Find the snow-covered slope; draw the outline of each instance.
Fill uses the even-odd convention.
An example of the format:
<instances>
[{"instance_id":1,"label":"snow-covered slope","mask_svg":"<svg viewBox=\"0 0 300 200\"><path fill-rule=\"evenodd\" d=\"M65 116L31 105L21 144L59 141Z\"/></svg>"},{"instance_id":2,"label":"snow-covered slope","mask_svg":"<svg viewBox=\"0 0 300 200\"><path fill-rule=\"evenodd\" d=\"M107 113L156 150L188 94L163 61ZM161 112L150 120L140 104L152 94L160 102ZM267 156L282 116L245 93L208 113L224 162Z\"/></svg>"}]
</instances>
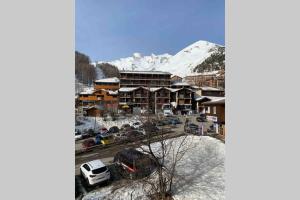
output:
<instances>
[{"instance_id":1,"label":"snow-covered slope","mask_svg":"<svg viewBox=\"0 0 300 200\"><path fill-rule=\"evenodd\" d=\"M121 70L146 70L146 71L150 70L167 71L173 74L178 75L183 77L192 72L193 68L202 62L214 52L215 52L219 45L205 41L200 40L190 45L177 53L173 56L169 54L156 55L152 54L151 56L144 56L139 53L134 53L132 57L118 59L118 60L107 62L116 66ZM96 63L104 63L104 61L100 61Z\"/></svg>"},{"instance_id":2,"label":"snow-covered slope","mask_svg":"<svg viewBox=\"0 0 300 200\"><path fill-rule=\"evenodd\" d=\"M114 65L118 67L119 69L132 70L147 70L145 71L152 70L157 70L157 66L158 67L164 64L168 63L168 61L172 56L168 54L157 55L153 54L150 56L142 56L142 54L140 53L134 53L132 57L125 58L121 58L121 59L109 62L109 63Z\"/></svg>"}]
</instances>

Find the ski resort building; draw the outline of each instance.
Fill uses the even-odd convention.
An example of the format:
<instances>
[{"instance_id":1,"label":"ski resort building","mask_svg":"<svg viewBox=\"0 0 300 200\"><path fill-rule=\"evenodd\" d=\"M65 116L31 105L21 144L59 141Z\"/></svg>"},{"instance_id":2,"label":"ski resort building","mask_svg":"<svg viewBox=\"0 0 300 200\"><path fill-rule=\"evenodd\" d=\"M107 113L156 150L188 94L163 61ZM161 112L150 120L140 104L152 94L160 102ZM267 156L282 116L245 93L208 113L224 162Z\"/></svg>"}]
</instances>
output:
<instances>
[{"instance_id":1,"label":"ski resort building","mask_svg":"<svg viewBox=\"0 0 300 200\"><path fill-rule=\"evenodd\" d=\"M184 81L186 81L188 83L201 87L205 86L219 88L224 89L225 87L225 73L224 69L219 71L206 72L200 73L196 73L190 74L185 77L184 76Z\"/></svg>"},{"instance_id":2,"label":"ski resort building","mask_svg":"<svg viewBox=\"0 0 300 200\"><path fill-rule=\"evenodd\" d=\"M79 93L78 97L78 101L77 105L81 107L87 114L89 116L103 115L106 112L117 112L119 101L118 93L119 85L119 79L117 78L105 78L107 79L102 79L94 81L94 88L83 92Z\"/></svg>"},{"instance_id":3,"label":"ski resort building","mask_svg":"<svg viewBox=\"0 0 300 200\"><path fill-rule=\"evenodd\" d=\"M120 87L141 87L139 86L148 87L170 87L171 83L171 73L167 72L157 71L120 71Z\"/></svg>"},{"instance_id":4,"label":"ski resort building","mask_svg":"<svg viewBox=\"0 0 300 200\"><path fill-rule=\"evenodd\" d=\"M108 78L97 80L94 81L94 89L96 90L100 90L102 89L115 91L119 89L120 87L120 80L118 78L114 77L112 78Z\"/></svg>"},{"instance_id":5,"label":"ski resort building","mask_svg":"<svg viewBox=\"0 0 300 200\"><path fill-rule=\"evenodd\" d=\"M222 98L214 99L210 101L204 102L203 104L205 107L205 112L208 120L213 121L214 123L215 132L222 135L224 138L225 134L225 97Z\"/></svg>"},{"instance_id":6,"label":"ski resort building","mask_svg":"<svg viewBox=\"0 0 300 200\"><path fill-rule=\"evenodd\" d=\"M162 112L162 106L165 104L170 104L170 96L171 92L169 88L161 87L157 88L153 87L149 88L141 86L139 87L126 87L120 88L119 93L119 108L122 109L128 110L133 113L142 113L148 111L152 112L150 113L155 113Z\"/></svg>"}]
</instances>

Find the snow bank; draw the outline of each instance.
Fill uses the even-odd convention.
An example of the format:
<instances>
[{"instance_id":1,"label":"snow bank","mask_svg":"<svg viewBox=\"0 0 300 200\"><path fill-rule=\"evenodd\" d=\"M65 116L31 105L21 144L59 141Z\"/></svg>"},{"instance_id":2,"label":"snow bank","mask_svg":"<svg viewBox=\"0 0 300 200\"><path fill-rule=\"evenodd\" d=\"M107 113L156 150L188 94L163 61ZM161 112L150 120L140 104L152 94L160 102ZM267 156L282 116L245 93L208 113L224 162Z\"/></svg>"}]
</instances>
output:
<instances>
[{"instance_id":1,"label":"snow bank","mask_svg":"<svg viewBox=\"0 0 300 200\"><path fill-rule=\"evenodd\" d=\"M225 199L225 171L224 167L225 155L225 144L213 138L206 136L188 136L184 147L189 149L178 164L176 173L177 175L174 181L173 190L173 198L176 200L213 200L217 199L220 200ZM137 200L142 200L147 199L143 192L142 185L137 181L132 181L124 185L115 183L108 187L100 188L99 190L87 194L82 200L103 200L107 199L118 200L122 199L123 200L131 199L131 193L132 195L132 199ZM183 137L168 140L167 142L173 142L175 149L178 145L181 142ZM159 143L153 143L153 148L159 151ZM167 161L170 160L171 156L167 156Z\"/></svg>"}]
</instances>

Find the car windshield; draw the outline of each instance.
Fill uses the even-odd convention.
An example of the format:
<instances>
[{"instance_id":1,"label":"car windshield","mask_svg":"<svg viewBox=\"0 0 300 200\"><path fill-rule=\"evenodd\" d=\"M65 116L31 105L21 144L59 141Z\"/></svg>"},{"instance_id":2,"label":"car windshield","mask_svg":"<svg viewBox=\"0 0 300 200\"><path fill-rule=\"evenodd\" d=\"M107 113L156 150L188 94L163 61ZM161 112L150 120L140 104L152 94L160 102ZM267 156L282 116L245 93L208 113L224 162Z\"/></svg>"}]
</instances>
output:
<instances>
[{"instance_id":1,"label":"car windshield","mask_svg":"<svg viewBox=\"0 0 300 200\"><path fill-rule=\"evenodd\" d=\"M105 172L107 169L107 167L105 166L97 169L92 170L93 175L94 174L97 174Z\"/></svg>"}]
</instances>

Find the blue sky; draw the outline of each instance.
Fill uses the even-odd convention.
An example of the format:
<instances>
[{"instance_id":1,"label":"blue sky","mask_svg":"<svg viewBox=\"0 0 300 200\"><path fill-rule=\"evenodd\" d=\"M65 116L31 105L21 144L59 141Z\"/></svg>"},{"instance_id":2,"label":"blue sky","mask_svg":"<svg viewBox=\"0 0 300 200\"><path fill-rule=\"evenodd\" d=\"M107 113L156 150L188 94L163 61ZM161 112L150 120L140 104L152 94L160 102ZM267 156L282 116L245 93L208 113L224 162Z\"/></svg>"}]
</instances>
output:
<instances>
[{"instance_id":1,"label":"blue sky","mask_svg":"<svg viewBox=\"0 0 300 200\"><path fill-rule=\"evenodd\" d=\"M224 0L76 0L75 5L75 42L76 50L88 55L92 61L100 60L105 61L109 61L130 56L135 52L139 52L144 55L168 53L173 55L185 47L199 40L205 40L219 44L224 45L225 35L225 4Z\"/></svg>"}]
</instances>

